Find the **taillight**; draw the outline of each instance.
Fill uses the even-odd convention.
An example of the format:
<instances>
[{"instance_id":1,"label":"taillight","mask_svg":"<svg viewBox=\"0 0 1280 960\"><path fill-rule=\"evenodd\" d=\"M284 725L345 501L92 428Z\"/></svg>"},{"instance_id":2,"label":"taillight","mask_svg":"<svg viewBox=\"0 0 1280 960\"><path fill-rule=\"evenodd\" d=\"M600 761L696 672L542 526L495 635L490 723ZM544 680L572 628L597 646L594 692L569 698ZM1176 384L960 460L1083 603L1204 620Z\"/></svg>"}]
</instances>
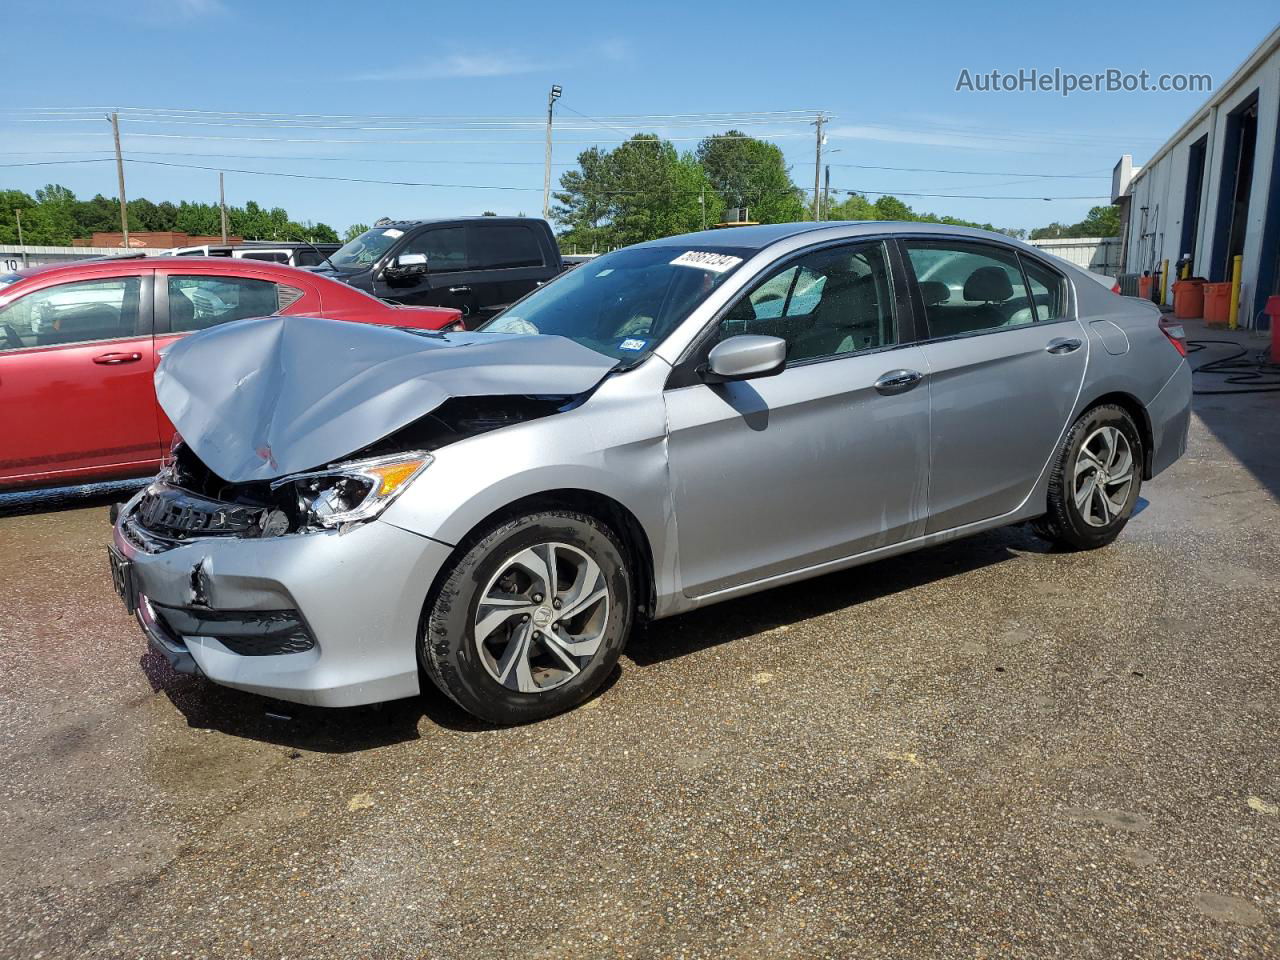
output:
<instances>
[{"instance_id":1,"label":"taillight","mask_svg":"<svg viewBox=\"0 0 1280 960\"><path fill-rule=\"evenodd\" d=\"M1188 355L1185 330L1182 324L1172 323L1168 323L1161 321L1159 325L1161 330L1183 358Z\"/></svg>"},{"instance_id":2,"label":"taillight","mask_svg":"<svg viewBox=\"0 0 1280 960\"><path fill-rule=\"evenodd\" d=\"M1113 294L1119 295L1122 293L1120 284L1117 280L1110 289Z\"/></svg>"}]
</instances>

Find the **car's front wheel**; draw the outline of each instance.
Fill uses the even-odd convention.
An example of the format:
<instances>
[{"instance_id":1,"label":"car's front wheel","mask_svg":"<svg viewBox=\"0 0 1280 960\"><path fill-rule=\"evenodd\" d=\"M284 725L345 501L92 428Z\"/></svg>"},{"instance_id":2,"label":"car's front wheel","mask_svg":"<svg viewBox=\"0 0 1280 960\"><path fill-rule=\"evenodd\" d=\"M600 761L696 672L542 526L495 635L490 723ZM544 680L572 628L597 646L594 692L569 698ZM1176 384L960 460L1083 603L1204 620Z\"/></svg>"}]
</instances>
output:
<instances>
[{"instance_id":1,"label":"car's front wheel","mask_svg":"<svg viewBox=\"0 0 1280 960\"><path fill-rule=\"evenodd\" d=\"M497 524L454 558L427 604L420 641L420 661L437 686L464 709L493 723L512 724L540 720L578 705L600 686L615 666L630 628L633 608L633 580L616 535L600 521L583 513L555 510L526 515Z\"/></svg>"},{"instance_id":2,"label":"car's front wheel","mask_svg":"<svg viewBox=\"0 0 1280 960\"><path fill-rule=\"evenodd\" d=\"M1086 411L1069 430L1056 457L1048 491L1046 514L1035 522L1036 530L1048 539L1071 549L1092 549L1110 544L1128 522L1138 499L1142 481L1143 446L1141 436L1131 416L1119 406L1104 404Z\"/></svg>"}]
</instances>

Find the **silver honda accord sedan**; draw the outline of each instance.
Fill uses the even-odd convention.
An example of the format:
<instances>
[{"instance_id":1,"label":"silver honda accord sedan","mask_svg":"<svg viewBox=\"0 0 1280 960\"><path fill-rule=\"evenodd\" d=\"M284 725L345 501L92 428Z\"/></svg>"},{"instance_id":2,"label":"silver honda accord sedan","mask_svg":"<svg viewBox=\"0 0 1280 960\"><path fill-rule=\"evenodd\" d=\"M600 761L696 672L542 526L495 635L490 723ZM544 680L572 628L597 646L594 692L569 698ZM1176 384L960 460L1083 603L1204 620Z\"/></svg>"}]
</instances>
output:
<instances>
[{"instance_id":1,"label":"silver honda accord sedan","mask_svg":"<svg viewBox=\"0 0 1280 960\"><path fill-rule=\"evenodd\" d=\"M465 709L493 723L529 722L581 704L611 672L637 623L1024 520L1063 549L1091 549L1111 543L1132 515L1142 484L1184 453L1192 385L1179 330L1163 326L1152 304L1117 296L1090 275L1003 235L920 223L818 223L746 227L671 237L600 256L539 289L475 332L441 335L300 317L271 317L216 326L172 345L155 376L159 401L182 435L163 474L118 510L110 556L114 584L155 650L177 668L228 686L293 701L338 707L417 695L424 675Z\"/></svg>"}]
</instances>

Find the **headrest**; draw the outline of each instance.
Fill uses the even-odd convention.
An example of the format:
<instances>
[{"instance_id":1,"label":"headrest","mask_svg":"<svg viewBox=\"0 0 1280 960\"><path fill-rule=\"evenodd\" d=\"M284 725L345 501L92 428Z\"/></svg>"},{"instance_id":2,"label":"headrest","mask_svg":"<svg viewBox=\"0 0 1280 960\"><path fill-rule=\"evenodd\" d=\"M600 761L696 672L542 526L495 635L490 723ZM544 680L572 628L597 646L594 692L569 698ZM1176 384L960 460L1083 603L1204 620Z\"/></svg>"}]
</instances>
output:
<instances>
[{"instance_id":1,"label":"headrest","mask_svg":"<svg viewBox=\"0 0 1280 960\"><path fill-rule=\"evenodd\" d=\"M190 329L190 325L194 319L194 304L190 298L184 294L175 291L169 298L169 306L171 330L176 332Z\"/></svg>"},{"instance_id":2,"label":"headrest","mask_svg":"<svg viewBox=\"0 0 1280 960\"><path fill-rule=\"evenodd\" d=\"M947 284L940 281L923 281L918 284L925 306L927 307L944 303L949 300L951 292Z\"/></svg>"},{"instance_id":3,"label":"headrest","mask_svg":"<svg viewBox=\"0 0 1280 960\"><path fill-rule=\"evenodd\" d=\"M984 266L974 270L965 282L963 294L965 300L971 302L1002 302L1010 298L1013 294L1012 286L1007 273L1004 268L996 266Z\"/></svg>"}]
</instances>

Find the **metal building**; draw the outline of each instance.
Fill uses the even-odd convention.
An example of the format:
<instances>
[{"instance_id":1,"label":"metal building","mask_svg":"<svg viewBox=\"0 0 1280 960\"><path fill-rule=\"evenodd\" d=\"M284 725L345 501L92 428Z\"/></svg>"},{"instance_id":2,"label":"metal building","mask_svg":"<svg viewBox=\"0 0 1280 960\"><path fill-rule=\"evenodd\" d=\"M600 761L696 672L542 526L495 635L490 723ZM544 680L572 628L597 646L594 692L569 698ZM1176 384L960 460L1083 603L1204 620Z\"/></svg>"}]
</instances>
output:
<instances>
[{"instance_id":1,"label":"metal building","mask_svg":"<svg viewBox=\"0 0 1280 960\"><path fill-rule=\"evenodd\" d=\"M1278 26L1216 91L1141 168L1134 167L1130 156L1120 159L1113 176L1113 201L1122 205L1124 271L1128 273L1156 272L1167 259L1172 277L1184 256L1191 256L1191 274L1217 282L1230 281L1234 256L1243 257L1239 325L1254 328L1269 296L1280 292L1280 138L1276 135L1280 114L1280 30Z\"/></svg>"}]
</instances>

